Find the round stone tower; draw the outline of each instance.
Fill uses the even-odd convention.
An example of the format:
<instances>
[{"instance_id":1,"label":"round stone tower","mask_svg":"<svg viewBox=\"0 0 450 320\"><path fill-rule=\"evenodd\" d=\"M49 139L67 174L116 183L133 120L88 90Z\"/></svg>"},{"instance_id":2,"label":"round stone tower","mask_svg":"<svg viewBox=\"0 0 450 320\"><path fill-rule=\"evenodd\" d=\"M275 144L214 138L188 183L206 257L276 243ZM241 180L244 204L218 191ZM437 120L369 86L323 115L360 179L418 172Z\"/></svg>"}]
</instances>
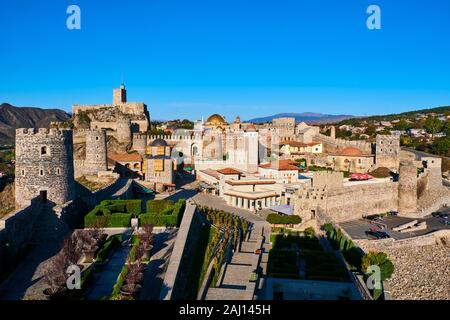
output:
<instances>
[{"instance_id":1,"label":"round stone tower","mask_svg":"<svg viewBox=\"0 0 450 320\"><path fill-rule=\"evenodd\" d=\"M402 161L400 164L399 171L398 210L401 215L406 215L417 212L417 169L413 162L409 161Z\"/></svg>"},{"instance_id":2,"label":"round stone tower","mask_svg":"<svg viewBox=\"0 0 450 320\"><path fill-rule=\"evenodd\" d=\"M131 142L131 120L128 118L124 117L120 117L117 121L116 125L117 131L116 135L117 139L120 143L127 143Z\"/></svg>"},{"instance_id":3,"label":"round stone tower","mask_svg":"<svg viewBox=\"0 0 450 320\"><path fill-rule=\"evenodd\" d=\"M107 151L106 130L90 130L86 132L86 151L85 166L84 170L85 174L89 174L96 175L100 171L107 171Z\"/></svg>"},{"instance_id":4,"label":"round stone tower","mask_svg":"<svg viewBox=\"0 0 450 320\"><path fill-rule=\"evenodd\" d=\"M49 129L22 129L16 129L16 163L15 186L15 201L18 208L28 206L33 198L40 197L44 200L48 200L57 204L61 204L74 199L74 177L73 154L73 136L71 130Z\"/></svg>"}]
</instances>

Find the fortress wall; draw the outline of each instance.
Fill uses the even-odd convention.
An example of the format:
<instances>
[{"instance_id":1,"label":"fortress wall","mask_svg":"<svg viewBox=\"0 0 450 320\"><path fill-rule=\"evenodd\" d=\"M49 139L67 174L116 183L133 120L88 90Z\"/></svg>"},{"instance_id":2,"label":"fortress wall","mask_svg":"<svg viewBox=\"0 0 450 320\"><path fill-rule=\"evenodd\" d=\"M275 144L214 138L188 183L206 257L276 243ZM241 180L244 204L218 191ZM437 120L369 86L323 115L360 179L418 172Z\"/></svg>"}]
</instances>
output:
<instances>
[{"instance_id":1,"label":"fortress wall","mask_svg":"<svg viewBox=\"0 0 450 320\"><path fill-rule=\"evenodd\" d=\"M381 183L350 186L328 191L325 207L322 204L322 208L334 221L339 222L361 218L363 215L380 213L398 209L398 183L394 182L386 182Z\"/></svg>"},{"instance_id":2,"label":"fortress wall","mask_svg":"<svg viewBox=\"0 0 450 320\"><path fill-rule=\"evenodd\" d=\"M31 238L33 228L43 208L43 203L39 197L37 197L29 201L27 206L21 209L15 211L0 219L0 243L8 243L9 247L15 250L21 249Z\"/></svg>"},{"instance_id":3,"label":"fortress wall","mask_svg":"<svg viewBox=\"0 0 450 320\"><path fill-rule=\"evenodd\" d=\"M313 139L320 142L324 144L324 149L328 152L336 152L343 149L347 147L354 147L358 148L365 153L371 154L372 150L372 146L371 143L359 140L354 140L356 141L351 140L339 139L340 138L335 139L331 137L321 134L316 134Z\"/></svg>"}]
</instances>

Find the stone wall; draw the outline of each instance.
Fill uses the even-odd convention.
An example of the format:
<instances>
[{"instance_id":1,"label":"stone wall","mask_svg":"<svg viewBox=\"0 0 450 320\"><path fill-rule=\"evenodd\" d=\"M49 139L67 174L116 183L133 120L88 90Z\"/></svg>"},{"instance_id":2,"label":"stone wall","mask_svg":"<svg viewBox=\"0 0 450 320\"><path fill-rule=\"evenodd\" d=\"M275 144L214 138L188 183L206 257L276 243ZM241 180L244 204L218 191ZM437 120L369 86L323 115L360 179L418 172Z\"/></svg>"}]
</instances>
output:
<instances>
[{"instance_id":1,"label":"stone wall","mask_svg":"<svg viewBox=\"0 0 450 320\"><path fill-rule=\"evenodd\" d=\"M197 248L201 228L203 220L200 214L196 210L196 206L190 203L187 203L180 228L178 231L177 237L169 262L160 294L160 300L175 300L193 298L186 296L186 286L188 285L189 273L192 268L194 253Z\"/></svg>"},{"instance_id":2,"label":"stone wall","mask_svg":"<svg viewBox=\"0 0 450 320\"><path fill-rule=\"evenodd\" d=\"M8 243L8 247L16 251L20 250L31 238L33 229L38 220L44 204L40 198L37 197L29 201L27 206L21 209L17 210L6 216L0 219L0 244L4 244Z\"/></svg>"},{"instance_id":3,"label":"stone wall","mask_svg":"<svg viewBox=\"0 0 450 320\"><path fill-rule=\"evenodd\" d=\"M321 205L321 209L336 222L340 222L364 217L363 215L380 213L398 209L398 183L394 182L384 182L380 183L364 184L349 186L342 188L328 191L325 203Z\"/></svg>"},{"instance_id":4,"label":"stone wall","mask_svg":"<svg viewBox=\"0 0 450 320\"><path fill-rule=\"evenodd\" d=\"M372 147L370 143L363 141L359 140L355 140L335 139L331 137L321 134L316 134L313 139L322 143L326 152L332 153L337 152L347 147L354 147L358 148L365 153L372 153Z\"/></svg>"},{"instance_id":5,"label":"stone wall","mask_svg":"<svg viewBox=\"0 0 450 320\"><path fill-rule=\"evenodd\" d=\"M449 243L450 239L450 230L441 230L430 233L420 236L404 239L399 240L395 240L391 238L373 241L374 240L360 239L354 239L353 241L366 252L371 251L384 251L390 248L399 248L421 246L425 246L432 245L441 244L443 239Z\"/></svg>"}]
</instances>

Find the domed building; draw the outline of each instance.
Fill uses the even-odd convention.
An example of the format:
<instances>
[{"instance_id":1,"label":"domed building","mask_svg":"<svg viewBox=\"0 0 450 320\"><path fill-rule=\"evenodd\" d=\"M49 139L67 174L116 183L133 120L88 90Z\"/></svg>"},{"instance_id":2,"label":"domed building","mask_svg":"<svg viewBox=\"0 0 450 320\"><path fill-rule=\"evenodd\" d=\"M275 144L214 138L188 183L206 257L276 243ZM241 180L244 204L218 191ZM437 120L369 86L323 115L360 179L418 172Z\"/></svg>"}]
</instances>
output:
<instances>
[{"instance_id":1,"label":"domed building","mask_svg":"<svg viewBox=\"0 0 450 320\"><path fill-rule=\"evenodd\" d=\"M175 187L174 182L174 168L173 161L171 155L171 148L165 140L160 138L156 138L150 145L147 150L147 159L145 174L145 180L153 184L152 188L155 190L163 190L172 189Z\"/></svg>"},{"instance_id":2,"label":"domed building","mask_svg":"<svg viewBox=\"0 0 450 320\"><path fill-rule=\"evenodd\" d=\"M228 127L228 123L226 121L224 117L218 114L214 114L210 116L209 116L204 124L205 129L206 128L217 129L224 129Z\"/></svg>"}]
</instances>

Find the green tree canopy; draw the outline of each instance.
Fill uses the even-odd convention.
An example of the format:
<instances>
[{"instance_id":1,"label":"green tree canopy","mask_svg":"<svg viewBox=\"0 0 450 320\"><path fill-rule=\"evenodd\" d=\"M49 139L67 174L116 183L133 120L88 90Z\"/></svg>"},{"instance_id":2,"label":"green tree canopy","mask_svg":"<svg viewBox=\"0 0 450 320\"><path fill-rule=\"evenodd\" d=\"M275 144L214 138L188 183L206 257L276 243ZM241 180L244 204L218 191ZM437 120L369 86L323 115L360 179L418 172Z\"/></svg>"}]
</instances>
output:
<instances>
[{"instance_id":1,"label":"green tree canopy","mask_svg":"<svg viewBox=\"0 0 450 320\"><path fill-rule=\"evenodd\" d=\"M366 254L365 254L362 260L362 270L367 273L368 268L373 265L379 266L381 273L381 280L383 281L390 278L394 271L394 266L387 256L387 254L383 252L376 252L372 251Z\"/></svg>"},{"instance_id":2,"label":"green tree canopy","mask_svg":"<svg viewBox=\"0 0 450 320\"><path fill-rule=\"evenodd\" d=\"M437 118L433 116L431 116L427 118L425 122L424 127L427 132L433 136L443 128L443 123Z\"/></svg>"}]
</instances>

